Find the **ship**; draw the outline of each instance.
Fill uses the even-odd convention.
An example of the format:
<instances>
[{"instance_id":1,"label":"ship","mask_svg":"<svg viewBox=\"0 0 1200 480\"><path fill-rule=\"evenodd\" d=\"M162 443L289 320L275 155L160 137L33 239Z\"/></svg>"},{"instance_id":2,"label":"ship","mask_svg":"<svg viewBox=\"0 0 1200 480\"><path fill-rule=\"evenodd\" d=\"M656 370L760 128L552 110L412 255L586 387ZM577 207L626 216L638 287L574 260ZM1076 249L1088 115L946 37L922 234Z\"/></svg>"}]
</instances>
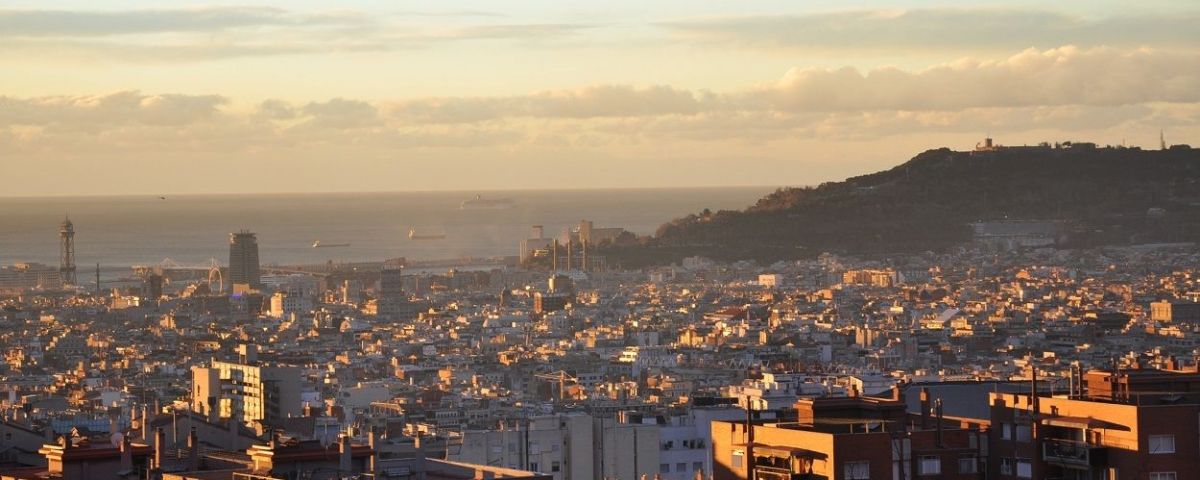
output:
<instances>
[{"instance_id":1,"label":"ship","mask_svg":"<svg viewBox=\"0 0 1200 480\"><path fill-rule=\"evenodd\" d=\"M408 235L409 240L434 240L443 239L447 236L443 233L439 234L423 234L417 233L416 229L410 228Z\"/></svg>"},{"instance_id":2,"label":"ship","mask_svg":"<svg viewBox=\"0 0 1200 480\"><path fill-rule=\"evenodd\" d=\"M323 243L319 240L317 240L312 244L312 248L324 248L343 247L347 247L351 245L348 243Z\"/></svg>"},{"instance_id":3,"label":"ship","mask_svg":"<svg viewBox=\"0 0 1200 480\"><path fill-rule=\"evenodd\" d=\"M508 209L513 207L515 203L512 199L506 198L485 198L481 195L476 195L475 198L468 199L461 202L460 209L465 210L475 209L480 210L485 210Z\"/></svg>"}]
</instances>

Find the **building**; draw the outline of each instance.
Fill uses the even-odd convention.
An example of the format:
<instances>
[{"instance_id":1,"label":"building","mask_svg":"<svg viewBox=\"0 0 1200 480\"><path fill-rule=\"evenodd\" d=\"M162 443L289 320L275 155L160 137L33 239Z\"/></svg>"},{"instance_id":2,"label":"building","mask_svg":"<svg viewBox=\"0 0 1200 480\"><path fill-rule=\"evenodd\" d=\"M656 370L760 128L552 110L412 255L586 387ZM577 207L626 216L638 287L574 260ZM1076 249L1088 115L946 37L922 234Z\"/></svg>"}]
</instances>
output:
<instances>
[{"instance_id":1,"label":"building","mask_svg":"<svg viewBox=\"0 0 1200 480\"><path fill-rule=\"evenodd\" d=\"M230 234L229 263L229 279L235 293L238 293L261 288L261 279L258 244L255 234L246 230L242 230L238 232Z\"/></svg>"},{"instance_id":2,"label":"building","mask_svg":"<svg viewBox=\"0 0 1200 480\"><path fill-rule=\"evenodd\" d=\"M449 460L542 472L552 476L554 480L593 480L593 420L591 416L580 412L537 416L513 423L503 422L500 429L476 430L467 430L462 433L462 446L450 455Z\"/></svg>"},{"instance_id":3,"label":"building","mask_svg":"<svg viewBox=\"0 0 1200 480\"><path fill-rule=\"evenodd\" d=\"M544 229L542 225L535 225L531 227L530 238L525 239L520 241L519 248L519 260L523 263L536 256L547 256L551 254L550 250L552 245L553 239L545 237L544 233Z\"/></svg>"},{"instance_id":4,"label":"building","mask_svg":"<svg viewBox=\"0 0 1200 480\"><path fill-rule=\"evenodd\" d=\"M1200 449L1200 426L1195 419L1200 418L1200 375L1195 371L1134 369L1118 371L1091 371L1082 377L1086 392L1078 391L1056 396L1003 393L989 393L991 416L989 478L1004 479L1053 478L1072 479L1139 479L1172 480L1195 477L1200 465L1195 452Z\"/></svg>"},{"instance_id":5,"label":"building","mask_svg":"<svg viewBox=\"0 0 1200 480\"><path fill-rule=\"evenodd\" d=\"M534 297L534 312L540 314L561 310L571 303L572 297L565 293L551 293L535 292Z\"/></svg>"},{"instance_id":6,"label":"building","mask_svg":"<svg viewBox=\"0 0 1200 480\"><path fill-rule=\"evenodd\" d=\"M192 367L192 410L212 417L211 409L216 407L216 416L246 422L262 420L275 421L292 416L299 416L302 411L300 389L301 371L298 367L262 365L257 361L257 345L240 345L238 362L219 361L214 359L208 367Z\"/></svg>"},{"instance_id":7,"label":"building","mask_svg":"<svg viewBox=\"0 0 1200 480\"><path fill-rule=\"evenodd\" d=\"M782 275L778 274L760 274L758 277L758 285L768 288L780 288L784 286L784 279Z\"/></svg>"},{"instance_id":8,"label":"building","mask_svg":"<svg viewBox=\"0 0 1200 480\"><path fill-rule=\"evenodd\" d=\"M36 263L18 263L11 266L0 267L0 292L13 293L18 293L31 290L52 290L61 289L63 285L61 271L50 266Z\"/></svg>"},{"instance_id":9,"label":"building","mask_svg":"<svg viewBox=\"0 0 1200 480\"><path fill-rule=\"evenodd\" d=\"M981 446L986 440L986 433L973 426L965 426L940 414L940 403L936 406L925 397L925 408L917 421L909 421L898 387L889 398L860 397L802 399L796 403L797 422L764 423L750 415L743 421L717 421L712 423L714 480L790 480L797 479L848 480L877 480L927 478L950 479L979 479Z\"/></svg>"},{"instance_id":10,"label":"building","mask_svg":"<svg viewBox=\"0 0 1200 480\"><path fill-rule=\"evenodd\" d=\"M376 314L395 320L414 317L420 312L418 306L409 300L404 290L403 266L396 262L389 261L385 262L380 272L379 287L377 291L376 306Z\"/></svg>"},{"instance_id":11,"label":"building","mask_svg":"<svg viewBox=\"0 0 1200 480\"><path fill-rule=\"evenodd\" d=\"M314 308L311 299L304 295L286 292L277 292L272 295L269 316L279 319L289 318L293 315L303 315L309 313Z\"/></svg>"},{"instance_id":12,"label":"building","mask_svg":"<svg viewBox=\"0 0 1200 480\"><path fill-rule=\"evenodd\" d=\"M1159 301L1150 303L1150 320L1158 322L1171 323L1194 322L1200 322L1200 303L1195 302L1173 301Z\"/></svg>"}]
</instances>

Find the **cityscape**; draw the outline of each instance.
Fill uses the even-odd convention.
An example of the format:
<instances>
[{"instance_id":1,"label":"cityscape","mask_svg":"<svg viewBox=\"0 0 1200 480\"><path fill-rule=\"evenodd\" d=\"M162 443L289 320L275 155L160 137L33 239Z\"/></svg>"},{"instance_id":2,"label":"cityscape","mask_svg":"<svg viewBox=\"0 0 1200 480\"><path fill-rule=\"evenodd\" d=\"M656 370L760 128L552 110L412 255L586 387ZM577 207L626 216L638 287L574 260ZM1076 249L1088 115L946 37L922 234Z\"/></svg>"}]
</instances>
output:
<instances>
[{"instance_id":1,"label":"cityscape","mask_svg":"<svg viewBox=\"0 0 1200 480\"><path fill-rule=\"evenodd\" d=\"M1185 2L1005 3L967 7L943 2L741 3L641 4L452 1L445 5L313 4L213 5L189 1L180 6L74 2L0 4L0 37L15 47L0 59L36 75L0 81L0 167L7 171L0 210L0 480L1200 480L1200 147L1200 44L1194 30L1200 11ZM749 81L784 58L795 65L775 84ZM495 70L463 84L449 75L471 61ZM376 80L413 90L405 100L378 94ZM87 79L46 81L52 71L95 74ZM178 82L180 93L141 94L165 81ZM202 77L230 93L206 96Z\"/></svg>"}]
</instances>

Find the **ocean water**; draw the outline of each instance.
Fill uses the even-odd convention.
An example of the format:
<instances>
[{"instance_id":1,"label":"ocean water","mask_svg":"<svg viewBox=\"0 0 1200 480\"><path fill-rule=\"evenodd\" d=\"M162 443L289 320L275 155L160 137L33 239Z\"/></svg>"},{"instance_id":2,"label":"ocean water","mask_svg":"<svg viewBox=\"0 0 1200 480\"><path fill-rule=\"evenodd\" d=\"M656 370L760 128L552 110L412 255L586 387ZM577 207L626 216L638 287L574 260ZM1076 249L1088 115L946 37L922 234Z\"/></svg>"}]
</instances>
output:
<instances>
[{"instance_id":1,"label":"ocean water","mask_svg":"<svg viewBox=\"0 0 1200 480\"><path fill-rule=\"evenodd\" d=\"M58 228L65 215L74 223L77 264L83 272L97 263L107 268L152 265L169 258L181 264L199 264L215 257L223 266L228 260L229 233L243 228L257 233L262 264L288 265L354 261L377 261L397 257L425 260L516 255L519 241L528 237L531 225L542 224L548 236L588 218L598 227L622 227L638 234L652 234L659 225L674 218L706 209L742 209L774 188L770 187L484 192L484 198L507 198L515 202L513 208L494 210L462 210L459 203L475 196L476 192L445 192L179 196L162 199L156 196L0 198L0 266L25 261L58 265ZM421 234L446 234L442 240L409 240L410 227ZM350 243L347 247L311 248L316 239L324 243Z\"/></svg>"}]
</instances>

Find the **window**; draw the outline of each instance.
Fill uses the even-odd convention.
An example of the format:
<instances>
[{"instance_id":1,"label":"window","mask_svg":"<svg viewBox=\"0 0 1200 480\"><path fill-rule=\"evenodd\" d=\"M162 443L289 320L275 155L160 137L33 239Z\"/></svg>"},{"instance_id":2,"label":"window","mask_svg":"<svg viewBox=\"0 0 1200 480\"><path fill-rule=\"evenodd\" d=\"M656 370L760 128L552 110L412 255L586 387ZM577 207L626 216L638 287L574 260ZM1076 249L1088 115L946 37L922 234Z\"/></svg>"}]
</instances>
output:
<instances>
[{"instance_id":1,"label":"window","mask_svg":"<svg viewBox=\"0 0 1200 480\"><path fill-rule=\"evenodd\" d=\"M919 474L924 475L933 475L941 473L941 459L937 456L921 456L919 462Z\"/></svg>"},{"instance_id":2,"label":"window","mask_svg":"<svg viewBox=\"0 0 1200 480\"><path fill-rule=\"evenodd\" d=\"M1014 474L1015 468L1015 460L1011 458L1001 458L1000 471L1001 475L1010 476Z\"/></svg>"},{"instance_id":3,"label":"window","mask_svg":"<svg viewBox=\"0 0 1200 480\"><path fill-rule=\"evenodd\" d=\"M1017 459L1016 464L1016 473L1017 477L1022 478L1032 478L1032 464L1031 460L1027 459Z\"/></svg>"},{"instance_id":4,"label":"window","mask_svg":"<svg viewBox=\"0 0 1200 480\"><path fill-rule=\"evenodd\" d=\"M667 463L662 463L660 464L660 468L659 470L661 474L666 474L670 472L670 465Z\"/></svg>"},{"instance_id":5,"label":"window","mask_svg":"<svg viewBox=\"0 0 1200 480\"><path fill-rule=\"evenodd\" d=\"M1174 435L1149 435L1149 454L1166 454L1175 453L1175 440Z\"/></svg>"},{"instance_id":6,"label":"window","mask_svg":"<svg viewBox=\"0 0 1200 480\"><path fill-rule=\"evenodd\" d=\"M1016 441L1021 442L1026 442L1026 443L1031 441L1031 425L1015 425L1015 433Z\"/></svg>"},{"instance_id":7,"label":"window","mask_svg":"<svg viewBox=\"0 0 1200 480\"><path fill-rule=\"evenodd\" d=\"M1149 480L1177 480L1176 472L1153 472L1149 474Z\"/></svg>"},{"instance_id":8,"label":"window","mask_svg":"<svg viewBox=\"0 0 1200 480\"><path fill-rule=\"evenodd\" d=\"M692 466L692 470L695 471L702 471L703 469L703 462L693 462Z\"/></svg>"},{"instance_id":9,"label":"window","mask_svg":"<svg viewBox=\"0 0 1200 480\"><path fill-rule=\"evenodd\" d=\"M1010 440L1013 438L1012 433L1012 424L1006 423L1001 423L1000 427L1001 433L1001 439L1006 440Z\"/></svg>"},{"instance_id":10,"label":"window","mask_svg":"<svg viewBox=\"0 0 1200 480\"><path fill-rule=\"evenodd\" d=\"M848 480L869 480L870 476L869 462L863 461L857 461L855 462L848 462L844 464L844 478Z\"/></svg>"},{"instance_id":11,"label":"window","mask_svg":"<svg viewBox=\"0 0 1200 480\"><path fill-rule=\"evenodd\" d=\"M978 466L977 461L975 457L971 456L972 457L963 457L959 458L958 463L958 467L959 473L978 473Z\"/></svg>"},{"instance_id":12,"label":"window","mask_svg":"<svg viewBox=\"0 0 1200 480\"><path fill-rule=\"evenodd\" d=\"M551 472L559 472L560 470L560 462L558 461L552 461L551 468Z\"/></svg>"},{"instance_id":13,"label":"window","mask_svg":"<svg viewBox=\"0 0 1200 480\"><path fill-rule=\"evenodd\" d=\"M678 473L686 472L687 470L687 464L685 463L676 463L676 467L675 471Z\"/></svg>"},{"instance_id":14,"label":"window","mask_svg":"<svg viewBox=\"0 0 1200 480\"><path fill-rule=\"evenodd\" d=\"M745 452L740 450L735 450L732 452L731 465L735 468L739 468L743 467L744 461L743 463Z\"/></svg>"},{"instance_id":15,"label":"window","mask_svg":"<svg viewBox=\"0 0 1200 480\"><path fill-rule=\"evenodd\" d=\"M529 470L533 471L534 472L539 472L539 464L535 462L533 462L528 465L530 465Z\"/></svg>"}]
</instances>

